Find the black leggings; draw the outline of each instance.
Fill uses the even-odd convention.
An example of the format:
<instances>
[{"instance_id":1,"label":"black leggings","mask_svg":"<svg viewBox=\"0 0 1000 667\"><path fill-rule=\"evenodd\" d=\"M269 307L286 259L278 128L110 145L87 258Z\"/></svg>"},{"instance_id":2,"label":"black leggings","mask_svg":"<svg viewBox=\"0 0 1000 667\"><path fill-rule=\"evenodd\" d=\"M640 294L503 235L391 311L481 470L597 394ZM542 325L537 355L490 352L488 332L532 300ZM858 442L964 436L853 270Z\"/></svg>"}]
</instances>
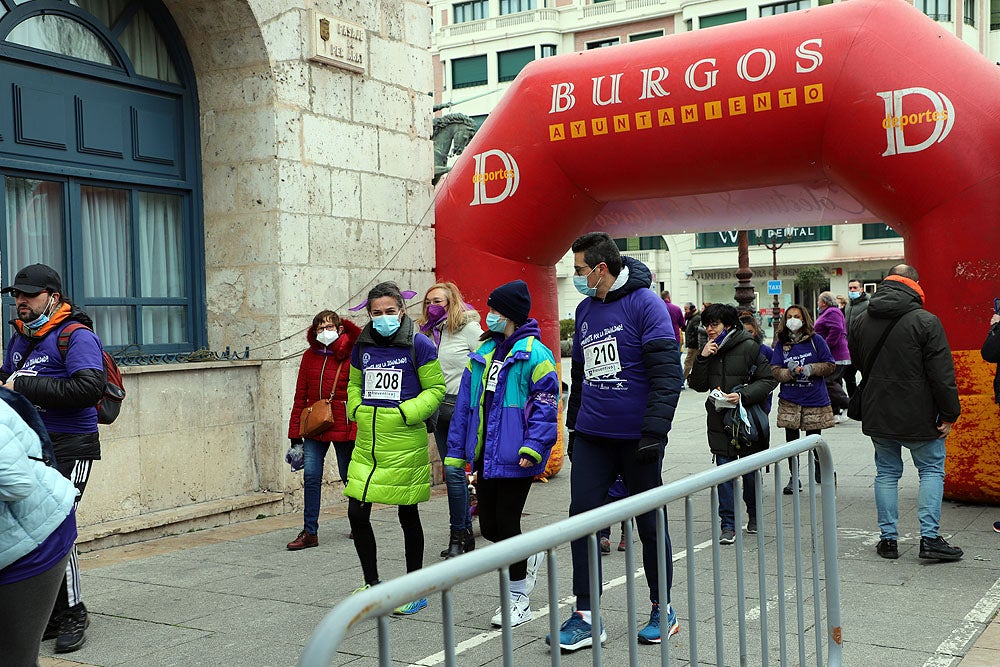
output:
<instances>
[{"instance_id":1,"label":"black leggings","mask_svg":"<svg viewBox=\"0 0 1000 667\"><path fill-rule=\"evenodd\" d=\"M478 512L481 532L483 538L494 543L521 534L521 515L533 481L533 477L483 479L481 470L477 484ZM510 565L510 580L515 581L525 580L526 576L526 560L520 560Z\"/></svg>"},{"instance_id":2,"label":"black leggings","mask_svg":"<svg viewBox=\"0 0 1000 667\"><path fill-rule=\"evenodd\" d=\"M786 428L785 430L786 436L786 442L790 442L799 438L799 430ZM813 430L805 430L806 435L818 435L821 433L821 429L817 429ZM818 458L814 450L812 457L818 473L819 467ZM788 459L790 473L792 470L792 458Z\"/></svg>"},{"instance_id":3,"label":"black leggings","mask_svg":"<svg viewBox=\"0 0 1000 667\"><path fill-rule=\"evenodd\" d=\"M362 567L365 584L373 585L379 582L377 559L377 547L371 521L372 503L363 503L354 498L349 498L348 517L354 537L354 544ZM404 538L404 550L407 573L421 569L424 547L424 538L417 505L398 505L398 515Z\"/></svg>"}]
</instances>

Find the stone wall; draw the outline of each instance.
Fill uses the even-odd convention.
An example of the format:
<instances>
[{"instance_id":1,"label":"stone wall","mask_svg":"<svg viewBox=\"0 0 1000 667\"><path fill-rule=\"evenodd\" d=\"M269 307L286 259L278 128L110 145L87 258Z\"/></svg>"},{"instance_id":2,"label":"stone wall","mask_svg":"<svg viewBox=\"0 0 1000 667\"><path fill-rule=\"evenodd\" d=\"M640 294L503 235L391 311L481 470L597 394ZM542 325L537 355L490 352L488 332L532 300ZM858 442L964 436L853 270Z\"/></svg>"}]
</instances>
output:
<instances>
[{"instance_id":1,"label":"stone wall","mask_svg":"<svg viewBox=\"0 0 1000 667\"><path fill-rule=\"evenodd\" d=\"M201 130L208 337L212 349L250 347L258 365L130 371L127 382L134 385L122 421L107 430L106 460L97 467L80 512L82 524L107 520L164 504L197 502L209 475L228 469L232 477L212 487L214 493L287 492L284 509L296 508L302 475L291 475L283 461L289 412L300 353L305 347L304 331L317 311L330 307L344 314L377 282L388 279L420 292L433 283L433 149L430 141L433 74L429 52L430 10L418 0L165 0L184 38L197 77ZM308 60L309 8L365 26L368 70L362 75ZM198 421L206 408L248 403L252 409L232 413L233 422ZM119 475L140 480L116 484Z\"/></svg>"}]
</instances>

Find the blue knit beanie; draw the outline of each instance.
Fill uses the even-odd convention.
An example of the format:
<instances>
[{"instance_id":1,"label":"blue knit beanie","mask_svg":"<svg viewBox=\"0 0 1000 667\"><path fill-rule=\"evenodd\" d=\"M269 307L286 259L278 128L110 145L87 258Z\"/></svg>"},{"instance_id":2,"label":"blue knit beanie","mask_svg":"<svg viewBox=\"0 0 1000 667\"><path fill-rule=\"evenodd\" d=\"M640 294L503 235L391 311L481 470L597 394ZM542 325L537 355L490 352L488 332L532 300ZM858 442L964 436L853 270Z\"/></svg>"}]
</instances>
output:
<instances>
[{"instance_id":1,"label":"blue knit beanie","mask_svg":"<svg viewBox=\"0 0 1000 667\"><path fill-rule=\"evenodd\" d=\"M522 325L527 321L531 305L531 299L527 284L519 279L497 287L490 295L487 302L489 306L512 321L518 327Z\"/></svg>"}]
</instances>

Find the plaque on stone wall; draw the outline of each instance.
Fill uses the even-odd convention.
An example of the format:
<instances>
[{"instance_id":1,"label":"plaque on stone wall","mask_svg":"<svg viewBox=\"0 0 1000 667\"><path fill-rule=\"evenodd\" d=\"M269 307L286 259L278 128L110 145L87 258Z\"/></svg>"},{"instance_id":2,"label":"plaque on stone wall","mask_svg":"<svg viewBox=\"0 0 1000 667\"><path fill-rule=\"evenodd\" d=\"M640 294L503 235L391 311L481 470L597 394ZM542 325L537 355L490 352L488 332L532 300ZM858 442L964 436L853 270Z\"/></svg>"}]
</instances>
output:
<instances>
[{"instance_id":1,"label":"plaque on stone wall","mask_svg":"<svg viewBox=\"0 0 1000 667\"><path fill-rule=\"evenodd\" d=\"M314 10L310 12L310 59L364 74L367 68L367 34L364 27Z\"/></svg>"}]
</instances>

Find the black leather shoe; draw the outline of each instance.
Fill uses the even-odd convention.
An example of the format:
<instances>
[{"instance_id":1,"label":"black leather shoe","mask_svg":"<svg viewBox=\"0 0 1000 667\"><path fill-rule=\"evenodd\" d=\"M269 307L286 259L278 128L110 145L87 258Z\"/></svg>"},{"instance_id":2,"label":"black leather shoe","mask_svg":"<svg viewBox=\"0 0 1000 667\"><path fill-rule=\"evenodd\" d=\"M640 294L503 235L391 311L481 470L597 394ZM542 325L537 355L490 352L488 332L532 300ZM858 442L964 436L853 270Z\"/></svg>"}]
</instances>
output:
<instances>
[{"instance_id":1,"label":"black leather shoe","mask_svg":"<svg viewBox=\"0 0 1000 667\"><path fill-rule=\"evenodd\" d=\"M941 536L933 538L921 537L919 558L943 560L948 561L956 561L961 559L964 553L962 549L948 544Z\"/></svg>"},{"instance_id":2,"label":"black leather shoe","mask_svg":"<svg viewBox=\"0 0 1000 667\"><path fill-rule=\"evenodd\" d=\"M56 641L55 648L55 653L64 653L76 651L85 644L85 631L89 624L89 616L83 603L79 603L62 614L59 634Z\"/></svg>"},{"instance_id":3,"label":"black leather shoe","mask_svg":"<svg viewBox=\"0 0 1000 667\"><path fill-rule=\"evenodd\" d=\"M55 616L50 618L47 624L42 637L43 641L57 638L58 637L61 625L61 615L59 616Z\"/></svg>"},{"instance_id":4,"label":"black leather shoe","mask_svg":"<svg viewBox=\"0 0 1000 667\"><path fill-rule=\"evenodd\" d=\"M899 555L898 550L898 545L897 540L887 539L881 539L878 544L876 550L878 555L886 559L898 559Z\"/></svg>"}]
</instances>

